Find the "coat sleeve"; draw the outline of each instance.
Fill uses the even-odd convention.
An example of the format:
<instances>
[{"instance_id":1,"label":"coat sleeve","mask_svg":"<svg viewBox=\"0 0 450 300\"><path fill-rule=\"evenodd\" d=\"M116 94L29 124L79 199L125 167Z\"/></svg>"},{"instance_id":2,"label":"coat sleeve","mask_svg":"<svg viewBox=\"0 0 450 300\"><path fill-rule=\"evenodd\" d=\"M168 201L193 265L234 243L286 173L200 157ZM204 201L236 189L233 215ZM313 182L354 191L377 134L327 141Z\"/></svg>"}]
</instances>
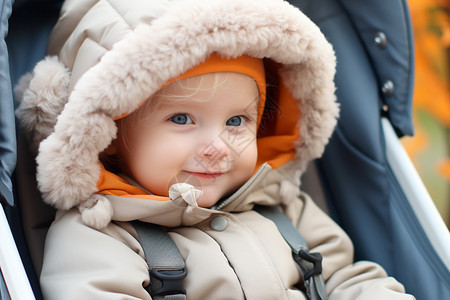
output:
<instances>
[{"instance_id":1,"label":"coat sleeve","mask_svg":"<svg viewBox=\"0 0 450 300\"><path fill-rule=\"evenodd\" d=\"M132 244L133 237L120 226L112 223L102 232L93 229L83 224L77 211L73 210L65 213L59 212L47 235L44 254L44 260L40 279L43 295L45 300L60 299L140 299L151 299L148 293L144 288L149 282L147 265L138 248L133 249Z\"/></svg>"},{"instance_id":2,"label":"coat sleeve","mask_svg":"<svg viewBox=\"0 0 450 300\"><path fill-rule=\"evenodd\" d=\"M352 299L365 300L388 299L411 300L415 299L412 295L405 294L404 287L392 277L388 277L383 268L377 264L365 261L353 263L353 245L349 238L343 230L311 200L309 196L303 193L296 199L300 201L293 201L286 206L285 212L291 219L308 244L311 252L318 252L322 254L323 258L323 275L326 285L327 292L330 300L337 300Z\"/></svg>"}]
</instances>

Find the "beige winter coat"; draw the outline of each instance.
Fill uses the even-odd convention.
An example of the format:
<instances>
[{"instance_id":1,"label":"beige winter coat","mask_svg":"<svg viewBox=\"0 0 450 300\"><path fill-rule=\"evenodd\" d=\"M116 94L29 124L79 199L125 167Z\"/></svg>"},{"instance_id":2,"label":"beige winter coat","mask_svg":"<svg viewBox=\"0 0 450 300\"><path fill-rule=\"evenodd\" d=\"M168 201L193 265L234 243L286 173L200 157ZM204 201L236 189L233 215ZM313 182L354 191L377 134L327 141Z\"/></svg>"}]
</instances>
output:
<instances>
[{"instance_id":1,"label":"beige winter coat","mask_svg":"<svg viewBox=\"0 0 450 300\"><path fill-rule=\"evenodd\" d=\"M335 102L333 81L335 65L334 51L315 25L297 9L280 0L165 0L160 1L136 0L70 0L63 7L61 17L49 41L48 54L57 56L47 58L36 66L34 73L20 83L25 88L22 103L17 114L35 144L40 143L37 159L39 187L45 201L59 210L47 236L41 282L45 299L151 299L144 287L149 284L149 276L144 254L136 233L128 221L139 220L166 226L186 262L188 274L183 283L189 299L305 299L303 293L296 288L302 277L289 249L273 223L252 210L254 204L279 205L304 237L313 252L320 252L323 257L323 274L330 299L414 299L403 293L402 285L387 276L379 265L367 262L352 264L353 248L346 234L300 190L300 176L309 161L320 156L336 124L338 108ZM97 184L102 177L98 156L116 136L115 118L134 111L165 82L202 62L211 52L226 57L236 57L244 54L273 61L276 65L275 75L288 94L273 95L271 110L265 109L273 120L269 133L260 138L261 145L278 149L250 180L218 209L197 207L194 195L180 191L179 196L167 201L154 201L140 196L124 197L99 193ZM297 140L283 149L269 142L285 135L297 136ZM275 162L279 155L291 157L290 161L280 165ZM225 225L219 230L211 225L211 221L219 218ZM291 125L293 111L300 112L301 117Z\"/></svg>"}]
</instances>

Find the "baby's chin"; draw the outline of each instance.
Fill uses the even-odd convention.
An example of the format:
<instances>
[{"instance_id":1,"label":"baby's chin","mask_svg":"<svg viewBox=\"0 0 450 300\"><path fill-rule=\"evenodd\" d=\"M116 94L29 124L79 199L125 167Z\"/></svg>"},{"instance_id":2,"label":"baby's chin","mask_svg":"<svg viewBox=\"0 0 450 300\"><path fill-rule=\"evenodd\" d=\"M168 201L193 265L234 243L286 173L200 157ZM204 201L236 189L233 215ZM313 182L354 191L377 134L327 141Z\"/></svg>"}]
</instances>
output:
<instances>
[{"instance_id":1,"label":"baby's chin","mask_svg":"<svg viewBox=\"0 0 450 300\"><path fill-rule=\"evenodd\" d=\"M206 188L202 189L202 193L201 197L197 200L197 204L199 207L208 208L214 206L224 195L224 193L220 193L216 191L211 191L210 189Z\"/></svg>"}]
</instances>

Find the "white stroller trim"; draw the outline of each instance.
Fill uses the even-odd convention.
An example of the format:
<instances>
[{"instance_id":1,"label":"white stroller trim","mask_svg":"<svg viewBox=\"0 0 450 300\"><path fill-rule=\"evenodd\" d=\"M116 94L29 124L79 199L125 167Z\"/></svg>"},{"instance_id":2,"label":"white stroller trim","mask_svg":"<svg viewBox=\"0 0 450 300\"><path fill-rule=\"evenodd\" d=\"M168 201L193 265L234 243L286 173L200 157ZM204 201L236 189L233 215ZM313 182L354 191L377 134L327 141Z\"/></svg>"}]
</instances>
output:
<instances>
[{"instance_id":1,"label":"white stroller trim","mask_svg":"<svg viewBox=\"0 0 450 300\"><path fill-rule=\"evenodd\" d=\"M0 253L0 269L5 281L11 299L16 300L30 300L35 299L35 297L30 284L17 248L11 232L3 209L0 209L0 238L2 245ZM3 295L0 294L0 298L4 300Z\"/></svg>"},{"instance_id":2,"label":"white stroller trim","mask_svg":"<svg viewBox=\"0 0 450 300\"><path fill-rule=\"evenodd\" d=\"M382 118L382 125L384 133L386 145L386 151L387 159L391 168L404 192L421 225L434 248L446 266L450 269L450 234L442 218L410 159L394 131L390 122L386 118Z\"/></svg>"}]
</instances>

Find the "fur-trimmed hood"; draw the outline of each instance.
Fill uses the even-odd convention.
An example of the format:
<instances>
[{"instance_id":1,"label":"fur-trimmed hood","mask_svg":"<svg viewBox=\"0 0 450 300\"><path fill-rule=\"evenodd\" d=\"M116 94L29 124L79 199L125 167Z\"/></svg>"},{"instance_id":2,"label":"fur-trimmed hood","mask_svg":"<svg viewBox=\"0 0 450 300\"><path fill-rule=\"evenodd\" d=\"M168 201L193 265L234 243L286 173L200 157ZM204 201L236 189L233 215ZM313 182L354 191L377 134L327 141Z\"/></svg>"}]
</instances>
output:
<instances>
[{"instance_id":1,"label":"fur-trimmed hood","mask_svg":"<svg viewBox=\"0 0 450 300\"><path fill-rule=\"evenodd\" d=\"M16 114L36 147L40 143L37 159L37 177L39 188L45 201L59 209L65 210L78 206L86 224L98 228L106 226L113 213L109 200L98 192L97 183L100 177L99 154L104 151L116 136L115 118L134 111L166 82L202 62L212 53L225 57L249 56L268 59L276 64L280 83L286 86L301 114L297 125L300 137L295 145L294 169L297 176L305 169L307 162L321 155L336 124L338 109L334 94L335 57L332 48L316 25L296 8L282 0L171 0L160 1L132 0L67 0L62 8L61 16L49 40L48 57L38 64L32 74L25 76L19 85L18 94L22 102Z\"/></svg>"}]
</instances>

